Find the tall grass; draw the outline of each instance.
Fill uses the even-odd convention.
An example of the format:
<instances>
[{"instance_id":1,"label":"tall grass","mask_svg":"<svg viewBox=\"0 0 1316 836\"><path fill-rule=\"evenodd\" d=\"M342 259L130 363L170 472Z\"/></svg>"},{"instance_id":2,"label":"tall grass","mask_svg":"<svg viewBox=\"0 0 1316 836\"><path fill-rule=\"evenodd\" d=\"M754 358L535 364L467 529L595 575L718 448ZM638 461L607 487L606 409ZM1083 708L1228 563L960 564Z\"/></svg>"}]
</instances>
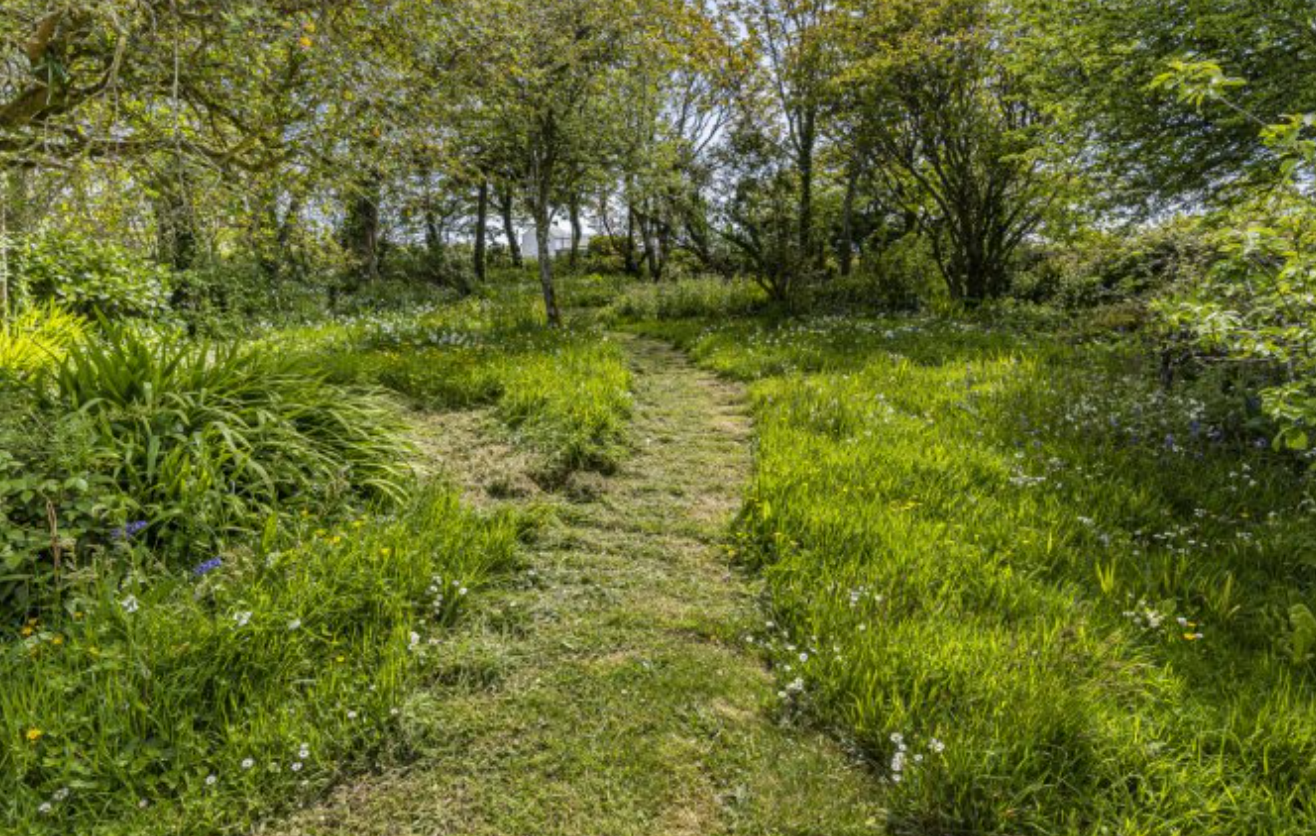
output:
<instances>
[{"instance_id":1,"label":"tall grass","mask_svg":"<svg viewBox=\"0 0 1316 836\"><path fill-rule=\"evenodd\" d=\"M751 381L759 435L758 467L738 529L741 559L762 570L771 591L770 623L750 639L766 651L780 676L783 707L812 714L858 742L889 786L889 830L898 833L1306 834L1316 830L1316 677L1311 654L1316 497L1304 468L1223 432L1199 398L1158 389L1126 346L1068 345L1043 335L1030 338L977 326L919 320L849 321L834 318L780 326L688 324L651 329L686 343L708 366Z\"/></svg>"},{"instance_id":2,"label":"tall grass","mask_svg":"<svg viewBox=\"0 0 1316 836\"><path fill-rule=\"evenodd\" d=\"M683 278L668 282L654 283L634 281L622 286L612 303L602 310L604 319L624 322L657 320L676 320L694 317L732 317L749 315L768 306L767 295L758 285L747 280L731 280L709 277L699 278Z\"/></svg>"},{"instance_id":3,"label":"tall grass","mask_svg":"<svg viewBox=\"0 0 1316 836\"><path fill-rule=\"evenodd\" d=\"M489 405L523 444L540 457L540 475L551 483L579 470L611 471L624 453L631 403L631 377L622 348L598 329L579 325L561 330L544 327L538 301L523 289L504 290L493 299L473 300L408 319L391 318L371 323L358 322L343 326L348 333L321 332L315 361L337 381L381 385L402 395L419 408L458 409Z\"/></svg>"},{"instance_id":4,"label":"tall grass","mask_svg":"<svg viewBox=\"0 0 1316 836\"><path fill-rule=\"evenodd\" d=\"M479 517L461 509L454 494L440 490L424 494L395 517L368 517L329 528L310 515L291 525L272 523L254 548L195 554L198 567L186 574L160 573L148 552L137 550L83 570L66 591L65 613L30 623L0 650L0 811L9 833L150 834L244 830L254 818L318 792L348 764L390 744L407 721L406 698L425 666L430 645L477 591L510 563L521 522L511 516Z\"/></svg>"}]
</instances>

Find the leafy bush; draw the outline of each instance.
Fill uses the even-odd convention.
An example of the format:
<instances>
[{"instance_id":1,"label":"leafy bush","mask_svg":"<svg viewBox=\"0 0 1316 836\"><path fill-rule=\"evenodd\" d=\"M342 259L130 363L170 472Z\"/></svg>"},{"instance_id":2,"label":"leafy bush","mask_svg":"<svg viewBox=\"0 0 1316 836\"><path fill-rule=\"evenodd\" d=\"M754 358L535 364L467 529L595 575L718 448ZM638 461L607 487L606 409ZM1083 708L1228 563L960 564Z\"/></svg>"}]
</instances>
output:
<instances>
[{"instance_id":1,"label":"leafy bush","mask_svg":"<svg viewBox=\"0 0 1316 836\"><path fill-rule=\"evenodd\" d=\"M1239 211L1252 219L1225 234L1220 262L1199 281L1187 284L1155 306L1171 353L1185 353L1200 366L1219 360L1233 366L1237 380L1256 396L1277 427L1277 445L1302 452L1312 448L1316 439L1316 207L1307 198L1281 194Z\"/></svg>"},{"instance_id":2,"label":"leafy bush","mask_svg":"<svg viewBox=\"0 0 1316 836\"><path fill-rule=\"evenodd\" d=\"M310 517L266 527L257 548L193 552L191 573L162 574L146 553L121 543L113 560L100 560L69 580L62 609L5 635L0 655L0 812L8 827L27 834L149 834L247 832L254 819L318 794L349 765L371 752L394 750L408 719L408 693L439 661L429 646L492 578L510 565L522 523L512 516L479 517L461 509L455 494L436 490L405 506L397 516L364 518L335 527Z\"/></svg>"},{"instance_id":3,"label":"leafy bush","mask_svg":"<svg viewBox=\"0 0 1316 836\"><path fill-rule=\"evenodd\" d=\"M1054 249L1025 251L1013 282L1012 293L1016 297L1036 302L1053 303L1070 310L1115 304L1131 300L1143 300L1202 279L1218 256L1217 248L1208 231L1198 221L1178 220L1127 235L1093 233Z\"/></svg>"},{"instance_id":4,"label":"leafy bush","mask_svg":"<svg viewBox=\"0 0 1316 836\"><path fill-rule=\"evenodd\" d=\"M170 271L119 246L74 233L48 233L26 238L15 251L13 264L20 294L38 302L55 302L72 312L88 316L98 313L111 318L138 317L160 320L169 312Z\"/></svg>"},{"instance_id":5,"label":"leafy bush","mask_svg":"<svg viewBox=\"0 0 1316 836\"><path fill-rule=\"evenodd\" d=\"M75 567L86 544L107 540L107 533L124 526L136 507L109 475L116 463L114 455L98 444L91 422L83 415L51 416L38 410L30 393L12 390L0 392L0 615L0 620L11 614L26 613L55 599L62 576Z\"/></svg>"},{"instance_id":6,"label":"leafy bush","mask_svg":"<svg viewBox=\"0 0 1316 836\"><path fill-rule=\"evenodd\" d=\"M453 294L464 295L476 287L473 247L465 245L445 246L437 252L418 246L390 248L382 265L382 282L376 281L363 283L352 296L377 293L379 288L391 286L395 293L405 287L422 296L443 290L450 299ZM387 301L393 294L384 296Z\"/></svg>"},{"instance_id":7,"label":"leafy bush","mask_svg":"<svg viewBox=\"0 0 1316 836\"><path fill-rule=\"evenodd\" d=\"M193 332L212 336L245 334L252 330L253 325L283 324L316 320L322 317L328 301L328 286L325 280L271 274L270 270L252 259L234 259L210 262L174 274L171 302L175 314Z\"/></svg>"}]
</instances>

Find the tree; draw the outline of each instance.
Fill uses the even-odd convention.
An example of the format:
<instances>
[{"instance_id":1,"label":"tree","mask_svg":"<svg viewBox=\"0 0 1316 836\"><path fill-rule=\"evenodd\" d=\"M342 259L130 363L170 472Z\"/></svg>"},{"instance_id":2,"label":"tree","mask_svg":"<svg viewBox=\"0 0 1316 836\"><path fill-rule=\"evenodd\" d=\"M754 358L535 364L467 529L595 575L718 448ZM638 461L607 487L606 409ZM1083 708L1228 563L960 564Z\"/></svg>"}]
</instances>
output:
<instances>
[{"instance_id":1,"label":"tree","mask_svg":"<svg viewBox=\"0 0 1316 836\"><path fill-rule=\"evenodd\" d=\"M877 170L893 198L916 219L930 242L952 298L974 302L1001 294L1008 288L1011 256L1042 222L1062 179L1054 160L1045 158L1042 138L1048 122L1029 99L1029 91L1004 60L1011 43L989 0L858 0L853 4L848 45L855 57L842 83L861 109L863 133L879 157Z\"/></svg>"},{"instance_id":2,"label":"tree","mask_svg":"<svg viewBox=\"0 0 1316 836\"><path fill-rule=\"evenodd\" d=\"M1277 163L1267 178L1225 216L1230 221L1220 239L1220 257L1211 271L1191 286L1158 301L1157 309L1169 334L1185 338L1205 355L1262 370L1266 377L1259 387L1263 407L1278 427L1276 446L1297 450L1311 449L1316 432L1316 201L1309 187L1316 174L1316 113L1264 117L1240 104L1247 82L1226 76L1217 62L1202 60L1172 62L1153 84L1174 94L1208 117L1216 113L1245 118L1259 128L1256 142L1273 155Z\"/></svg>"},{"instance_id":3,"label":"tree","mask_svg":"<svg viewBox=\"0 0 1316 836\"><path fill-rule=\"evenodd\" d=\"M1270 114L1316 111L1316 86L1306 82L1316 76L1316 37L1310 0L1235 0L1209 4L1196 0L1102 0L1027 0L1010 6L1018 21L1018 68L1049 113L1070 125L1070 152L1083 158L1092 180L1116 206L1150 214L1230 195L1232 184L1244 188L1254 174L1264 179L1274 166L1275 152L1256 141L1256 126L1243 112ZM1250 82L1235 94L1240 111L1224 109L1211 113L1176 106L1169 91L1151 88L1170 60L1209 57Z\"/></svg>"},{"instance_id":4,"label":"tree","mask_svg":"<svg viewBox=\"0 0 1316 836\"><path fill-rule=\"evenodd\" d=\"M484 117L488 130L500 136L505 150L518 161L519 190L534 224L539 250L539 275L549 324L560 324L549 244L550 229L557 212L582 192L593 171L608 168L617 155L619 102L629 59L641 53L650 15L658 16L661 5L644 0L609 2L602 0L552 0L531 4L507 1L473 3L463 13L471 23L475 58L463 67L467 89L480 90L474 106Z\"/></svg>"},{"instance_id":5,"label":"tree","mask_svg":"<svg viewBox=\"0 0 1316 836\"><path fill-rule=\"evenodd\" d=\"M780 124L768 118L753 118L754 110L746 108L739 116L722 150L724 157L724 186L727 190L721 197L721 234L732 246L738 257L734 261L742 273L747 273L775 301L788 301L800 277L807 274L809 253L799 246L799 197L798 173L772 131L781 129Z\"/></svg>"},{"instance_id":6,"label":"tree","mask_svg":"<svg viewBox=\"0 0 1316 836\"><path fill-rule=\"evenodd\" d=\"M733 92L746 75L748 65L711 10L697 3L672 10L668 36L676 47L666 51L651 51L642 72L632 74L625 102L626 144L622 159L622 198L626 208L628 272L638 272L634 239L637 230L643 243L643 256L651 279L658 282L665 273L668 256L679 246L692 251L707 268L713 264L708 193L712 187L716 163L714 152L734 114Z\"/></svg>"},{"instance_id":7,"label":"tree","mask_svg":"<svg viewBox=\"0 0 1316 836\"><path fill-rule=\"evenodd\" d=\"M820 264L822 256L815 228L814 195L817 178L817 150L825 131L823 121L829 86L838 69L838 55L833 45L834 17L837 4L828 0L740 0L729 5L743 26L772 96L759 100L760 105L771 100L785 129L782 139L788 149L795 171L798 206L796 211L798 246L808 261Z\"/></svg>"}]
</instances>

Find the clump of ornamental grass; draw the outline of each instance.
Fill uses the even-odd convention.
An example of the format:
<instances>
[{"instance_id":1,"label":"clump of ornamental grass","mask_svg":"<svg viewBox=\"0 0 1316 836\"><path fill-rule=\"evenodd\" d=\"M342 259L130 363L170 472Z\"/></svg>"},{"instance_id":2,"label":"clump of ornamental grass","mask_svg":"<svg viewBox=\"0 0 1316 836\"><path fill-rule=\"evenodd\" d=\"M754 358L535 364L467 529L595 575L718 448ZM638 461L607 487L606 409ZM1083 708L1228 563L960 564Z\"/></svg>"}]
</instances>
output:
<instances>
[{"instance_id":1,"label":"clump of ornamental grass","mask_svg":"<svg viewBox=\"0 0 1316 836\"><path fill-rule=\"evenodd\" d=\"M11 321L0 322L0 383L4 377L23 378L41 369L59 362L70 347L84 338L87 328L83 318L64 310L53 303L27 308Z\"/></svg>"},{"instance_id":2,"label":"clump of ornamental grass","mask_svg":"<svg viewBox=\"0 0 1316 836\"><path fill-rule=\"evenodd\" d=\"M33 384L48 414L81 416L93 429L92 443L106 451L114 481L136 506L139 518L149 522L154 541L168 540L178 553L197 541L220 542L252 533L252 525L273 513L323 504L333 498L396 501L405 497L410 476L398 413L380 394L330 383L307 363L277 351L158 338L136 328L107 326L101 335L74 345L60 364L46 370Z\"/></svg>"}]
</instances>

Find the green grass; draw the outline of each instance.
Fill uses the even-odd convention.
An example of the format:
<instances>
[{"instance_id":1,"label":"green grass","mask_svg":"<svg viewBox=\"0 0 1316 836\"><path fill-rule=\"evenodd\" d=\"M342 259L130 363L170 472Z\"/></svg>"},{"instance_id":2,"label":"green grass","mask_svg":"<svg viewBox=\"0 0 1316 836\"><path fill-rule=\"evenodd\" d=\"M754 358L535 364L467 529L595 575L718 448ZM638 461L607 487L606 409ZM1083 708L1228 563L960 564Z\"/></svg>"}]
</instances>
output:
<instances>
[{"instance_id":1,"label":"green grass","mask_svg":"<svg viewBox=\"0 0 1316 836\"><path fill-rule=\"evenodd\" d=\"M751 314L768 306L768 296L759 286L748 280L726 280L714 278L684 278L657 284L632 280L615 287L613 300L607 305L595 305L599 310L599 316L610 322L658 320L665 321L700 316L736 317ZM569 282L563 294L568 303L580 295ZM587 295L593 295L593 287L587 284Z\"/></svg>"},{"instance_id":2,"label":"green grass","mask_svg":"<svg viewBox=\"0 0 1316 836\"><path fill-rule=\"evenodd\" d=\"M538 477L553 485L577 470L612 471L624 454L631 406L631 378L622 349L599 329L579 322L564 329L546 329L534 290L520 286L495 290L491 297L475 299L415 316L356 322L292 335L292 342L320 346L318 363L337 380L381 385L405 396L416 407L433 410L490 406L522 445L539 456Z\"/></svg>"},{"instance_id":3,"label":"green grass","mask_svg":"<svg viewBox=\"0 0 1316 836\"><path fill-rule=\"evenodd\" d=\"M643 327L686 345L710 369L751 381L758 436L758 465L739 524L741 560L762 570L770 589L771 625L752 638L775 664L785 702L857 740L888 782L889 825L895 833L1310 833L1316 826L1316 692L1309 611L1316 574L1312 484L1301 466L1240 441L1215 440L1207 407L1186 393L1161 393L1130 348L1119 344L1068 345L1057 339L932 320L811 319L779 325L678 323Z\"/></svg>"},{"instance_id":4,"label":"green grass","mask_svg":"<svg viewBox=\"0 0 1316 836\"><path fill-rule=\"evenodd\" d=\"M446 486L420 485L399 469L402 399L422 409L453 409L487 404L548 469L611 468L623 451L631 382L620 348L583 329L549 332L540 325L534 297L516 287L490 295L421 311L331 322L272 333L241 347L152 339L110 327L97 332L21 399L22 420L4 411L0 437L21 438L33 426L67 427L58 446L24 444L17 462L0 455L1 495L19 497L35 511L25 516L0 515L0 555L15 536L47 568L63 560L38 597L11 597L0 631L0 817L20 832L122 834L243 832L271 815L313 800L348 776L411 756L418 738L417 695L445 672L449 632L462 610L508 571L533 512L474 513ZM41 491L58 491L61 551L51 554ZM359 384L387 385L403 398L386 398L363 392ZM89 461L106 477L80 488ZM110 530L131 519L147 524L128 535Z\"/></svg>"},{"instance_id":5,"label":"green grass","mask_svg":"<svg viewBox=\"0 0 1316 836\"><path fill-rule=\"evenodd\" d=\"M269 528L259 544L218 554L222 563L203 575L165 573L143 549L82 569L63 591L63 614L30 622L0 650L0 811L17 832L127 834L237 831L255 818L313 796L373 751L394 747L407 696L425 674L431 639L441 637L468 599L511 564L520 524L513 516L478 517L462 509L453 493L433 489L395 517L366 517L327 528L310 516L291 529Z\"/></svg>"},{"instance_id":6,"label":"green grass","mask_svg":"<svg viewBox=\"0 0 1316 836\"><path fill-rule=\"evenodd\" d=\"M420 721L420 756L406 768L363 778L270 830L274 833L355 836L413 833L657 836L699 834L871 834L879 832L880 799L864 770L822 732L782 723L773 682L758 657L740 642L746 625L757 622L754 589L726 569L724 541L751 460L742 391L693 368L678 353L654 341L622 340L635 373L634 450L612 477L592 480L592 495L556 498L557 513L528 550L522 582L494 589L461 624L444 650L449 669L427 693ZM459 451L487 444L476 426L453 421ZM528 501L496 490L486 501L517 505Z\"/></svg>"}]
</instances>

